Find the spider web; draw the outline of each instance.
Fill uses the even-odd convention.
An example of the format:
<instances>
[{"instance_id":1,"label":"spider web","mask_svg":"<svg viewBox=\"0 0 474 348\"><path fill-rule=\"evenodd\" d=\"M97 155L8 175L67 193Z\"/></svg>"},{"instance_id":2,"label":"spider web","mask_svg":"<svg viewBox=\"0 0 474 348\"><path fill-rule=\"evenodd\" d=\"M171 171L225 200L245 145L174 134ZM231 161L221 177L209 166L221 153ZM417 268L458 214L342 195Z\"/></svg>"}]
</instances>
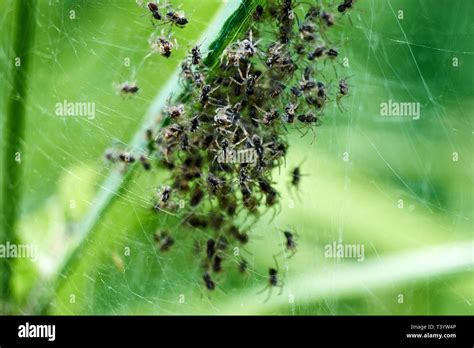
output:
<instances>
[{"instance_id":1,"label":"spider web","mask_svg":"<svg viewBox=\"0 0 474 348\"><path fill-rule=\"evenodd\" d=\"M472 88L474 47L471 39L474 29L467 12L468 2L438 1L434 7L430 1L376 1L358 2L338 26L342 56L349 58L349 66L340 69L350 83L350 96L342 102L347 111L330 110L323 125L317 128L315 141L294 131L289 134L290 152L285 165L274 177L281 195L281 212L268 211L250 230L251 243L239 251L250 267L246 274L238 273L238 260L230 247L223 274L216 276L217 290L210 295L202 284L201 258L196 255L197 234L207 232L186 229L178 218L166 215L158 219L150 212L151 193L169 177L169 173L139 171L102 217L95 233L89 237L72 274L63 274L64 284L54 298L52 314L204 314L230 313L301 314L465 314L472 307L472 282L464 273L447 277L428 276L424 281L388 284L380 291L367 288L362 294L328 295L300 302L300 295L312 292L311 288L300 288L295 280L315 271L333 273L336 290L338 270L350 265L363 267L366 261L325 257L324 248L334 242L365 246L365 260L383 260L386 254L472 239L472 188L472 160ZM20 225L22 241L39 245L40 259L34 264L19 259L14 280L19 296L31 301L29 290L44 291L43 279L57 275L59 265L78 240L76 231L112 169L102 160L104 151L112 146L133 151L129 143L151 101L213 18L221 1L182 1L182 8L191 20L189 28L174 31L180 47L169 60L156 56L145 58L150 51L147 41L153 29L149 12L132 1L52 1L39 3L36 40L27 109L27 129L24 148L24 200ZM279 273L284 282L283 295L275 288L267 304L262 304L268 293L255 294L266 286L268 267L274 267L273 255L284 252L283 229L298 233L298 252L288 260L283 253L277 258ZM380 104L390 99L401 102L418 102L421 106L421 119L380 117ZM56 103L65 101L95 103L96 118L55 116ZM153 239L154 231L171 230L177 242L168 253L159 252ZM134 97L122 97L115 87L126 81L137 82L141 91ZM300 189L288 188L290 170L301 163L303 175ZM399 294L404 295L405 303L396 303ZM130 67L123 63L130 58Z\"/></svg>"}]
</instances>

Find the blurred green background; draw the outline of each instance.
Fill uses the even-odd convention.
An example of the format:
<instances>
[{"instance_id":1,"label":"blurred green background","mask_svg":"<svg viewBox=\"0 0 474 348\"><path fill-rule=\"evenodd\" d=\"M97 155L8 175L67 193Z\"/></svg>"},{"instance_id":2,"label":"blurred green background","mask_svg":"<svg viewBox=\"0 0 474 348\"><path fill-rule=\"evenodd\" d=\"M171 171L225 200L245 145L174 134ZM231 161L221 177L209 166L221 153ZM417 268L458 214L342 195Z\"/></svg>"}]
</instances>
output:
<instances>
[{"instance_id":1,"label":"blurred green background","mask_svg":"<svg viewBox=\"0 0 474 348\"><path fill-rule=\"evenodd\" d=\"M424 252L431 246L449 249L454 243L472 241L473 185L474 32L473 1L427 0L360 0L338 28L343 56L350 60L343 74L350 77L351 93L343 102L347 112L330 109L322 126L316 129L316 141L293 130L289 136L291 147L285 168L274 174L281 193L282 210L273 220L270 211L252 229L252 241L243 253L253 269L246 275L238 274L235 262L228 260L225 273L216 278L220 288L209 296L201 283L201 268L193 252L193 233L168 216L158 218L150 211L151 189L163 182L167 174L137 172L127 190L101 218L97 233L89 238L76 266L53 298L50 314L334 314L472 314L474 280L471 266L442 273L435 270L446 261L445 254ZM76 230L111 168L103 161L104 150L115 144L126 145L137 130L152 100L225 3L221 0L179 1L191 21L186 29L175 31L181 47L171 60L155 56L143 60L149 52L148 39L152 29L148 12L133 1L38 1L36 37L30 74L23 162L24 179L20 226L21 241L40 245L39 261L16 260L14 278L14 297L19 313L32 313L36 300L72 246L77 242ZM266 285L266 271L273 263L272 255L281 250L281 230L289 228L299 233L297 254L279 267L286 286L280 297L275 290L269 302L263 303L267 294L255 294ZM421 119L380 117L380 102L389 100L421 103ZM56 117L55 104L64 100L96 102L96 119ZM324 246L335 241L365 245L365 260L324 258ZM164 226L180 237L170 253L159 253L153 243L153 233ZM412 266L403 263L405 252L415 256L418 251L428 267L415 277L404 276ZM141 89L137 97L122 98L113 86L126 80L137 81ZM304 175L299 192L288 190L289 171L301 162ZM10 32L3 29L0 74L4 77L12 59L6 54ZM0 2L2 28L8 28L11 17L12 0ZM382 279L383 272L399 267L400 279ZM8 82L3 82L2 94L8 93ZM76 20L69 19L70 11L75 10ZM124 65L125 58L130 58L130 68Z\"/></svg>"}]
</instances>

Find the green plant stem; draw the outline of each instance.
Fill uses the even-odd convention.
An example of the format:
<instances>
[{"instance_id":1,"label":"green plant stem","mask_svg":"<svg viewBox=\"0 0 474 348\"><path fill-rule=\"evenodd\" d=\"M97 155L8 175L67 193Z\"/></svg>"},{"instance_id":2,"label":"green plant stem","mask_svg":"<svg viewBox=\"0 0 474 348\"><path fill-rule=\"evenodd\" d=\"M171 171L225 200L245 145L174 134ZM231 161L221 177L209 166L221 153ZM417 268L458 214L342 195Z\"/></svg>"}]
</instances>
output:
<instances>
[{"instance_id":1,"label":"green plant stem","mask_svg":"<svg viewBox=\"0 0 474 348\"><path fill-rule=\"evenodd\" d=\"M25 124L27 88L28 84L28 75L34 38L35 26L36 0L20 0L12 2L15 6L12 27L12 48L8 63L10 70L9 74L11 85L6 102L6 111L3 128L3 160L1 214L0 245L7 242L14 243L18 241L16 230L21 198L21 178L24 155L22 147ZM1 296L3 303L9 303L12 296L11 292L12 260L8 258L0 258Z\"/></svg>"},{"instance_id":2,"label":"green plant stem","mask_svg":"<svg viewBox=\"0 0 474 348\"><path fill-rule=\"evenodd\" d=\"M126 175L122 175L117 172L112 172L102 185L100 191L96 197L78 232L79 242L70 255L60 268L59 272L56 278L52 280L52 285L47 287L47 293L40 298L37 310L42 314L47 313L53 296L62 286L70 273L81 258L82 252L87 244L87 240L91 239L96 231L101 219L125 189L138 165L136 164L130 166ZM205 64L210 67L219 59L227 44L240 33L247 29L250 23L250 18L257 5L264 3L264 0L233 0L226 3L217 13L214 20L209 25L209 29L204 33L199 41L203 52L210 52L205 60ZM174 95L178 99L183 98L185 92L179 81L181 71L179 67L172 75L165 86L155 98L149 108L141 125L130 143L130 147L140 152L145 150L147 145L143 138L146 130L154 127L156 116L166 105L170 95Z\"/></svg>"}]
</instances>

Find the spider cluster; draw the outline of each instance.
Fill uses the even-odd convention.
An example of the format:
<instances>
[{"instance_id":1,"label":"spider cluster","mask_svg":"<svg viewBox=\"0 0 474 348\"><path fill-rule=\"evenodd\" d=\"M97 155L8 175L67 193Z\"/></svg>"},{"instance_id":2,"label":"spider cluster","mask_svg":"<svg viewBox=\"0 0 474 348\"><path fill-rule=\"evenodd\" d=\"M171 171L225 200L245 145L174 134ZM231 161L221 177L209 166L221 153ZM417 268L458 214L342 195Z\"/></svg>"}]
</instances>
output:
<instances>
[{"instance_id":1,"label":"spider cluster","mask_svg":"<svg viewBox=\"0 0 474 348\"><path fill-rule=\"evenodd\" d=\"M237 246L245 246L249 241L252 224L267 211L278 212L280 195L273 182L272 172L283 164L289 147L286 136L291 128L305 134L309 132L315 133L315 126L321 124L328 104L338 102L349 93L349 84L337 76L339 49L328 37L341 15L319 5L308 5L291 0L267 1L265 7L259 5L253 15L254 22L248 32L225 49L217 67L204 66L200 45L193 48L181 66L181 83L185 86L186 94L179 104L170 103L164 110L165 121L162 128L148 130L146 136L149 142L146 158L151 158L160 167L170 171L169 182L158 189L154 196L154 209L157 214L180 214L187 225L196 231L195 236L202 248L203 283L208 290L215 289L214 275L222 272L227 261L234 257L229 250ZM169 12L164 16L156 3L148 3L148 8L157 21L168 20L179 26L184 26L188 20L179 22ZM155 236L160 250L167 252L175 242L171 232ZM296 251L296 239L290 231L284 231L285 246L291 257ZM268 287L280 286L278 267L269 269ZM326 77L328 66L333 66L338 82L333 88ZM299 167L292 172L291 185L298 186L301 177ZM240 255L236 263L239 271L244 272L249 265ZM352 2L345 0L344 10L352 7ZM235 224L237 219L246 221L248 226ZM186 202L181 207L177 202Z\"/></svg>"},{"instance_id":2,"label":"spider cluster","mask_svg":"<svg viewBox=\"0 0 474 348\"><path fill-rule=\"evenodd\" d=\"M184 11L173 8L170 3L160 4L159 0L155 0L146 3L146 8L151 14L153 20L160 24L170 24L182 28L188 24L188 20L185 15ZM143 1L137 1L138 6L143 6Z\"/></svg>"},{"instance_id":3,"label":"spider cluster","mask_svg":"<svg viewBox=\"0 0 474 348\"><path fill-rule=\"evenodd\" d=\"M158 53L166 58L170 57L174 49L177 48L177 40L172 38L172 27L184 28L189 22L184 12L184 11L176 9L169 3L160 4L159 0L155 0L146 3L145 7L150 14L153 26L162 26L166 25L169 26L169 30L166 34L164 29L161 30L161 34L157 35L154 33L150 36L149 43L154 53ZM137 1L139 6L144 6L142 1Z\"/></svg>"}]
</instances>

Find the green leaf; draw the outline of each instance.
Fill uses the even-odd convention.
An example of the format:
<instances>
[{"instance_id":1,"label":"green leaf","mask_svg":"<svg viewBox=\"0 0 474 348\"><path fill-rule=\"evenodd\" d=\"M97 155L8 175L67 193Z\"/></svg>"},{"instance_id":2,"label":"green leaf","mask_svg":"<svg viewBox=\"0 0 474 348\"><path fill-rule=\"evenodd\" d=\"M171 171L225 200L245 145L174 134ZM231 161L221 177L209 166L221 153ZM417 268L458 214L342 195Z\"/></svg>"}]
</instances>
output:
<instances>
[{"instance_id":1,"label":"green leaf","mask_svg":"<svg viewBox=\"0 0 474 348\"><path fill-rule=\"evenodd\" d=\"M20 214L19 209L21 205L22 173L21 159L25 157L23 150L23 139L29 77L29 70L35 33L36 17L36 1L19 0L15 2L14 11L15 15L11 29L13 46L9 53L8 59L9 75L11 86L7 90L8 95L5 118L2 117L2 158L3 162L2 169L2 185L0 213L0 244L4 246L6 242L15 243L20 242L17 233L18 218ZM12 259L1 257L0 262L0 300L7 306L11 296Z\"/></svg>"}]
</instances>

